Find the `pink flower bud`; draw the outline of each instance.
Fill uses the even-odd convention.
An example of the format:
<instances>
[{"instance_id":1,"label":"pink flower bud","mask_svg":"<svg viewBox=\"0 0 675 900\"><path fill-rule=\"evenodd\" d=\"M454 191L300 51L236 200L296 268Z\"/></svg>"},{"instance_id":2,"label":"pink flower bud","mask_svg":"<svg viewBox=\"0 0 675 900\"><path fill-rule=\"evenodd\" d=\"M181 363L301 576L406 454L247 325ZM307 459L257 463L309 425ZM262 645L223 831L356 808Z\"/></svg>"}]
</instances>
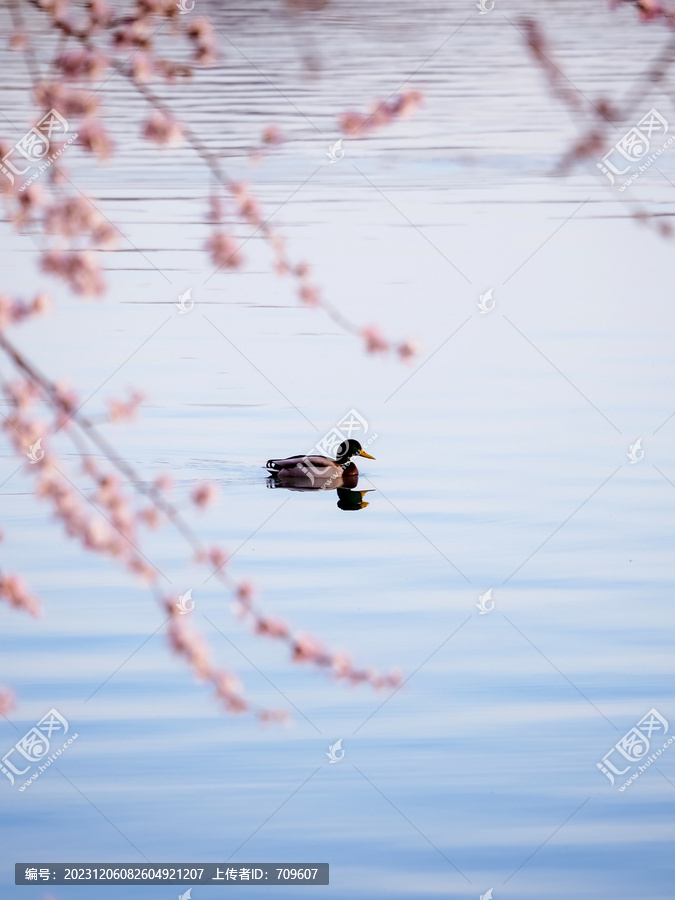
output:
<instances>
[{"instance_id":1,"label":"pink flower bud","mask_svg":"<svg viewBox=\"0 0 675 900\"><path fill-rule=\"evenodd\" d=\"M243 261L239 251L237 243L229 236L223 232L217 231L211 237L208 241L206 246L211 256L213 263L220 267L235 269L240 267Z\"/></svg>"},{"instance_id":2,"label":"pink flower bud","mask_svg":"<svg viewBox=\"0 0 675 900\"><path fill-rule=\"evenodd\" d=\"M203 509L212 503L216 499L218 492L217 486L211 483L206 483L206 482L197 486L193 491L191 495L191 499L196 506Z\"/></svg>"}]
</instances>

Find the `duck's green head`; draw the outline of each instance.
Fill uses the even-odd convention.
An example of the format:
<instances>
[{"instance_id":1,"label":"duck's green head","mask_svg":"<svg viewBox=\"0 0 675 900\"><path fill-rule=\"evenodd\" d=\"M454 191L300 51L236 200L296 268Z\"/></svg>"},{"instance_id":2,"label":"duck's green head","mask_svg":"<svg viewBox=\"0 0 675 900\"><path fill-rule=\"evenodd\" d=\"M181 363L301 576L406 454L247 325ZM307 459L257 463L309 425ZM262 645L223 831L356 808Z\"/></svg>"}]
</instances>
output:
<instances>
[{"instance_id":1,"label":"duck's green head","mask_svg":"<svg viewBox=\"0 0 675 900\"><path fill-rule=\"evenodd\" d=\"M370 455L364 450L359 442L350 438L349 440L342 442L337 448L336 462L341 463L345 463L355 456L359 456L374 460L375 458Z\"/></svg>"}]
</instances>

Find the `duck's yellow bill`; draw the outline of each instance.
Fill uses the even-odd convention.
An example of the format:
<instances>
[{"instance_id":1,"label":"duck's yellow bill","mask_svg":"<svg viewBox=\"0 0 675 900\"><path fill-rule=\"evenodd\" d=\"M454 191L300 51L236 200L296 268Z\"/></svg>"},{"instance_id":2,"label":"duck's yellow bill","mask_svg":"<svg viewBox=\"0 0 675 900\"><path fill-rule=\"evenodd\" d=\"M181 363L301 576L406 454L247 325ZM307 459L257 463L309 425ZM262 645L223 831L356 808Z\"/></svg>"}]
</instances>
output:
<instances>
[{"instance_id":1,"label":"duck's yellow bill","mask_svg":"<svg viewBox=\"0 0 675 900\"><path fill-rule=\"evenodd\" d=\"M372 456L362 449L358 455L375 461L375 457Z\"/></svg>"}]
</instances>

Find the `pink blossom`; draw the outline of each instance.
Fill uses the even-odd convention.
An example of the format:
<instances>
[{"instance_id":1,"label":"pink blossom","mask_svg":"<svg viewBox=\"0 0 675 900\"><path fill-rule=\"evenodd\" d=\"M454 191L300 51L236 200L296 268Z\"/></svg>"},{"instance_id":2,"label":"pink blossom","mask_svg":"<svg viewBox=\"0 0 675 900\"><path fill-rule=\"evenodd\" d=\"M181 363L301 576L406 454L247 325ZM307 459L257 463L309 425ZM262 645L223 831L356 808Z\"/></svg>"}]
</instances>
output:
<instances>
[{"instance_id":1,"label":"pink blossom","mask_svg":"<svg viewBox=\"0 0 675 900\"><path fill-rule=\"evenodd\" d=\"M142 392L133 390L126 401L112 399L108 401L109 414L111 421L127 421L134 420L137 416L138 410L141 404L145 400L145 396Z\"/></svg>"},{"instance_id":2,"label":"pink blossom","mask_svg":"<svg viewBox=\"0 0 675 900\"><path fill-rule=\"evenodd\" d=\"M143 128L143 136L147 139L158 144L175 144L180 140L182 133L179 123L174 119L159 112L155 112L145 124Z\"/></svg>"},{"instance_id":3,"label":"pink blossom","mask_svg":"<svg viewBox=\"0 0 675 900\"><path fill-rule=\"evenodd\" d=\"M154 507L149 507L142 510L137 514L139 521L144 523L148 527L153 530L156 530L159 526L161 521L158 510Z\"/></svg>"},{"instance_id":4,"label":"pink blossom","mask_svg":"<svg viewBox=\"0 0 675 900\"><path fill-rule=\"evenodd\" d=\"M107 26L111 17L111 13L105 0L89 0L88 9L89 20L94 28L103 27Z\"/></svg>"},{"instance_id":5,"label":"pink blossom","mask_svg":"<svg viewBox=\"0 0 675 900\"><path fill-rule=\"evenodd\" d=\"M188 36L193 40L204 41L208 41L213 40L213 28L208 20L203 17L198 17L191 20L188 26L187 31Z\"/></svg>"},{"instance_id":6,"label":"pink blossom","mask_svg":"<svg viewBox=\"0 0 675 900\"><path fill-rule=\"evenodd\" d=\"M219 569L226 565L228 558L228 554L222 549L218 547L211 547L208 551L207 555L209 563L217 569Z\"/></svg>"},{"instance_id":7,"label":"pink blossom","mask_svg":"<svg viewBox=\"0 0 675 900\"><path fill-rule=\"evenodd\" d=\"M43 254L41 268L46 272L61 278L66 281L75 293L87 296L104 294L105 286L97 258L91 251L69 252L54 249Z\"/></svg>"},{"instance_id":8,"label":"pink blossom","mask_svg":"<svg viewBox=\"0 0 675 900\"><path fill-rule=\"evenodd\" d=\"M34 96L37 103L45 109L55 108L64 116L76 116L91 115L98 109L98 98L89 91L82 91L64 83L44 81L38 84L34 90Z\"/></svg>"},{"instance_id":9,"label":"pink blossom","mask_svg":"<svg viewBox=\"0 0 675 900\"><path fill-rule=\"evenodd\" d=\"M240 184L234 184L231 189L238 210L245 220L250 224L258 226L262 223L262 219L259 205L256 199L250 193L246 185Z\"/></svg>"},{"instance_id":10,"label":"pink blossom","mask_svg":"<svg viewBox=\"0 0 675 900\"><path fill-rule=\"evenodd\" d=\"M79 396L65 380L60 380L54 383L55 394L61 407L70 412L74 411L79 404Z\"/></svg>"},{"instance_id":11,"label":"pink blossom","mask_svg":"<svg viewBox=\"0 0 675 900\"><path fill-rule=\"evenodd\" d=\"M313 307L314 306L318 306L320 302L320 295L319 290L316 286L312 286L307 284L302 284L299 289L298 293L302 303L307 306Z\"/></svg>"},{"instance_id":12,"label":"pink blossom","mask_svg":"<svg viewBox=\"0 0 675 900\"><path fill-rule=\"evenodd\" d=\"M118 495L120 487L119 479L114 475L108 474L100 477L98 484L97 500L101 503L107 506L113 498Z\"/></svg>"},{"instance_id":13,"label":"pink blossom","mask_svg":"<svg viewBox=\"0 0 675 900\"><path fill-rule=\"evenodd\" d=\"M644 21L649 21L661 16L666 15L666 10L662 3L658 2L658 0L637 0L636 5L640 13L641 19Z\"/></svg>"},{"instance_id":14,"label":"pink blossom","mask_svg":"<svg viewBox=\"0 0 675 900\"><path fill-rule=\"evenodd\" d=\"M353 135L360 131L368 120L368 117L359 113L353 112L341 113L339 117L343 134Z\"/></svg>"},{"instance_id":15,"label":"pink blossom","mask_svg":"<svg viewBox=\"0 0 675 900\"><path fill-rule=\"evenodd\" d=\"M49 232L59 234L68 237L74 237L91 231L103 221L101 216L91 202L84 196L78 195L54 204L48 208L45 217L45 227Z\"/></svg>"},{"instance_id":16,"label":"pink blossom","mask_svg":"<svg viewBox=\"0 0 675 900\"><path fill-rule=\"evenodd\" d=\"M215 484L205 482L200 484L192 491L191 498L193 503L198 507L204 509L217 499L218 489Z\"/></svg>"},{"instance_id":17,"label":"pink blossom","mask_svg":"<svg viewBox=\"0 0 675 900\"><path fill-rule=\"evenodd\" d=\"M137 47L144 48L148 46L152 34L149 20L145 18L138 18L131 21L131 22L120 29L114 34L113 41L116 46L131 48Z\"/></svg>"},{"instance_id":18,"label":"pink blossom","mask_svg":"<svg viewBox=\"0 0 675 900\"><path fill-rule=\"evenodd\" d=\"M193 44L195 51L195 60L203 65L211 65L215 60L215 39L213 28L207 19L203 17L198 17L190 22L187 29L187 35Z\"/></svg>"},{"instance_id":19,"label":"pink blossom","mask_svg":"<svg viewBox=\"0 0 675 900\"><path fill-rule=\"evenodd\" d=\"M0 598L7 600L10 606L16 609L24 609L34 617L38 617L40 613L40 604L37 598L30 594L21 579L14 575L4 575L0 573Z\"/></svg>"},{"instance_id":20,"label":"pink blossom","mask_svg":"<svg viewBox=\"0 0 675 900\"><path fill-rule=\"evenodd\" d=\"M332 660L332 667L337 678L342 678L347 677L353 668L350 658L345 653L334 653Z\"/></svg>"},{"instance_id":21,"label":"pink blossom","mask_svg":"<svg viewBox=\"0 0 675 900\"><path fill-rule=\"evenodd\" d=\"M296 636L294 643L292 658L294 662L301 663L314 661L319 657L323 656L323 649L320 643L313 637L307 634L301 634Z\"/></svg>"},{"instance_id":22,"label":"pink blossom","mask_svg":"<svg viewBox=\"0 0 675 900\"><path fill-rule=\"evenodd\" d=\"M68 9L68 0L37 0L37 5L46 12L56 21L60 21L65 19Z\"/></svg>"},{"instance_id":23,"label":"pink blossom","mask_svg":"<svg viewBox=\"0 0 675 900\"><path fill-rule=\"evenodd\" d=\"M203 638L189 629L182 618L171 618L168 627L168 636L170 645L175 652L185 657L196 675L202 679L208 677L210 670L208 648Z\"/></svg>"},{"instance_id":24,"label":"pink blossom","mask_svg":"<svg viewBox=\"0 0 675 900\"><path fill-rule=\"evenodd\" d=\"M172 490L173 486L173 478L169 475L164 474L157 477L154 482L155 486L159 491L166 492Z\"/></svg>"},{"instance_id":25,"label":"pink blossom","mask_svg":"<svg viewBox=\"0 0 675 900\"><path fill-rule=\"evenodd\" d=\"M32 311L37 315L45 314L47 312L51 309L51 298L46 293L39 293L33 298L32 305Z\"/></svg>"},{"instance_id":26,"label":"pink blossom","mask_svg":"<svg viewBox=\"0 0 675 900\"><path fill-rule=\"evenodd\" d=\"M98 119L92 117L84 121L78 130L78 144L82 146L86 151L93 154L100 160L106 160L111 156L114 145L108 134Z\"/></svg>"},{"instance_id":27,"label":"pink blossom","mask_svg":"<svg viewBox=\"0 0 675 900\"><path fill-rule=\"evenodd\" d=\"M188 66L163 59L154 59L154 68L163 78L169 82L173 82L178 78L189 78L192 74L192 69Z\"/></svg>"},{"instance_id":28,"label":"pink blossom","mask_svg":"<svg viewBox=\"0 0 675 900\"><path fill-rule=\"evenodd\" d=\"M255 627L255 633L273 638L282 639L286 639L291 635L288 626L282 620L269 617L261 617L256 620Z\"/></svg>"},{"instance_id":29,"label":"pink blossom","mask_svg":"<svg viewBox=\"0 0 675 900\"><path fill-rule=\"evenodd\" d=\"M389 344L376 327L372 326L368 326L363 328L361 333L366 341L366 347L368 352L375 353L385 352L389 350Z\"/></svg>"},{"instance_id":30,"label":"pink blossom","mask_svg":"<svg viewBox=\"0 0 675 900\"><path fill-rule=\"evenodd\" d=\"M4 175L0 180L0 192L6 194L16 194L18 185L16 183L12 184ZM12 148L9 144L4 141L0 141L0 159L9 153Z\"/></svg>"},{"instance_id":31,"label":"pink blossom","mask_svg":"<svg viewBox=\"0 0 675 900\"><path fill-rule=\"evenodd\" d=\"M29 303L21 300L14 300L7 295L3 294L0 297L0 331L11 324L16 324L33 315L40 315L46 312L50 307L51 302L49 297L45 294L37 294Z\"/></svg>"},{"instance_id":32,"label":"pink blossom","mask_svg":"<svg viewBox=\"0 0 675 900\"><path fill-rule=\"evenodd\" d=\"M133 557L128 563L128 567L131 572L137 575L147 584L151 584L157 580L157 572L150 564L140 557Z\"/></svg>"},{"instance_id":33,"label":"pink blossom","mask_svg":"<svg viewBox=\"0 0 675 900\"><path fill-rule=\"evenodd\" d=\"M131 67L134 79L140 83L144 83L150 80L153 73L153 64L152 57L145 53L138 52L131 58Z\"/></svg>"},{"instance_id":34,"label":"pink blossom","mask_svg":"<svg viewBox=\"0 0 675 900\"><path fill-rule=\"evenodd\" d=\"M236 591L236 595L243 605L248 605L253 600L255 593L252 583L248 581L242 581L237 586Z\"/></svg>"},{"instance_id":35,"label":"pink blossom","mask_svg":"<svg viewBox=\"0 0 675 900\"><path fill-rule=\"evenodd\" d=\"M423 103L424 97L422 92L414 90L405 91L398 95L387 105L389 113L393 117L397 116L402 118L406 117L416 110Z\"/></svg>"},{"instance_id":36,"label":"pink blossom","mask_svg":"<svg viewBox=\"0 0 675 900\"><path fill-rule=\"evenodd\" d=\"M56 58L56 65L61 71L65 78L76 80L82 79L93 80L100 80L108 65L107 59L100 52L83 49L74 49L62 54Z\"/></svg>"},{"instance_id":37,"label":"pink blossom","mask_svg":"<svg viewBox=\"0 0 675 900\"><path fill-rule=\"evenodd\" d=\"M286 243L285 238L278 233L267 226L266 234L267 234L270 244L275 253L279 254L283 254L285 250L285 245Z\"/></svg>"},{"instance_id":38,"label":"pink blossom","mask_svg":"<svg viewBox=\"0 0 675 900\"><path fill-rule=\"evenodd\" d=\"M226 671L222 671L215 674L215 683L217 691L223 698L240 692L242 687L241 683L237 677L232 673Z\"/></svg>"},{"instance_id":39,"label":"pink blossom","mask_svg":"<svg viewBox=\"0 0 675 900\"><path fill-rule=\"evenodd\" d=\"M8 43L9 49L13 51L19 51L24 49L27 45L27 37L24 32L16 31L9 36Z\"/></svg>"},{"instance_id":40,"label":"pink blossom","mask_svg":"<svg viewBox=\"0 0 675 900\"><path fill-rule=\"evenodd\" d=\"M232 695L220 695L227 711L233 714L240 714L245 712L249 709L248 705L244 699L240 697ZM272 711L263 710L258 715L267 714L271 715Z\"/></svg>"},{"instance_id":41,"label":"pink blossom","mask_svg":"<svg viewBox=\"0 0 675 900\"><path fill-rule=\"evenodd\" d=\"M33 212L35 212L44 205L44 192L41 185L32 184L22 192L18 194L19 208L18 212L14 216L14 221L17 227L22 227L31 219Z\"/></svg>"},{"instance_id":42,"label":"pink blossom","mask_svg":"<svg viewBox=\"0 0 675 900\"><path fill-rule=\"evenodd\" d=\"M272 124L267 126L263 131L262 136L262 143L268 145L280 145L283 141L283 136L281 131L277 125Z\"/></svg>"},{"instance_id":43,"label":"pink blossom","mask_svg":"<svg viewBox=\"0 0 675 900\"><path fill-rule=\"evenodd\" d=\"M206 246L210 253L213 263L221 267L235 269L241 267L243 260L236 243L230 236L221 231L217 231L213 233Z\"/></svg>"},{"instance_id":44,"label":"pink blossom","mask_svg":"<svg viewBox=\"0 0 675 900\"><path fill-rule=\"evenodd\" d=\"M141 15L156 15L168 17L173 17L177 15L177 7L169 0L137 0L137 7Z\"/></svg>"},{"instance_id":45,"label":"pink blossom","mask_svg":"<svg viewBox=\"0 0 675 900\"><path fill-rule=\"evenodd\" d=\"M14 693L6 687L0 687L0 715L6 716L16 708L16 701Z\"/></svg>"},{"instance_id":46,"label":"pink blossom","mask_svg":"<svg viewBox=\"0 0 675 900\"><path fill-rule=\"evenodd\" d=\"M420 350L419 342L413 339L409 339L398 346L397 351L402 360L407 361L413 358Z\"/></svg>"},{"instance_id":47,"label":"pink blossom","mask_svg":"<svg viewBox=\"0 0 675 900\"><path fill-rule=\"evenodd\" d=\"M363 135L389 124L396 119L406 117L420 105L423 99L423 93L413 90L402 92L389 100L376 105L368 116L355 112L347 112L339 115L341 127L343 134L354 136L358 134Z\"/></svg>"}]
</instances>

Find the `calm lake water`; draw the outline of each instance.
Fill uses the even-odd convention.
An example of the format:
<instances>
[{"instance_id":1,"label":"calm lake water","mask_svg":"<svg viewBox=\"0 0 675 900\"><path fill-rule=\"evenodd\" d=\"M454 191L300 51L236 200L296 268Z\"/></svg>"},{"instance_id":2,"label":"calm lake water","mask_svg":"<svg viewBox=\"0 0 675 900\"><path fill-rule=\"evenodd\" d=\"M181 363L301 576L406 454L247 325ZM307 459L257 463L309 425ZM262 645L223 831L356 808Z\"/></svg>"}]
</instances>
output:
<instances>
[{"instance_id":1,"label":"calm lake water","mask_svg":"<svg viewBox=\"0 0 675 900\"><path fill-rule=\"evenodd\" d=\"M0 682L16 690L20 707L0 729L6 750L52 707L66 717L79 739L25 793L1 783L1 897L44 897L46 888L14 886L14 862L329 862L330 887L285 887L283 897L477 898L492 888L494 898L673 898L675 750L668 750L623 793L595 765L652 708L675 728L673 582L675 511L672 244L637 224L590 160L565 177L550 176L580 127L549 93L526 52L518 21L532 4L501 0L483 17L472 3L332 2L317 14L293 17L262 1L243 5L196 2L222 33L220 63L164 93L231 173L252 183L296 259L309 259L330 301L359 324L377 323L393 338L417 335L424 349L411 365L367 355L322 312L298 308L290 283L271 274L269 251L257 237L247 242L242 274L216 273L204 250L209 179L187 145L156 151L138 137L144 101L115 76L101 90L119 155L101 169L70 148L70 177L127 236L107 258L109 291L103 303L78 302L56 287L58 313L15 331L45 371L75 384L92 417L130 385L147 393L138 423L105 429L145 477L174 472L179 500L202 478L220 483L220 503L193 519L204 538L236 549L231 571L255 582L264 608L368 665L400 668L409 680L394 696L341 686L289 661L282 647L252 636L231 612L229 598L189 561L179 538L167 529L148 540L146 553L180 594L192 587L196 621L219 661L240 671L248 695L262 704L292 708L291 727L277 729L226 716L167 648L160 609L141 587L102 560L80 554L33 496L30 476L0 443L0 566L23 573L45 604L39 621L1 608ZM556 59L577 89L592 99L623 96L668 40L660 26L637 26L632 11L572 0L535 5ZM336 495L269 490L263 464L268 457L308 451L353 408L367 421L374 461L362 460L359 488L373 490L363 511L340 511ZM363 141L344 141L345 159L330 165L325 151L339 137L336 115L393 95L407 79L427 97L416 116ZM36 244L3 225L2 289L30 293L47 282L35 272ZM1 102L4 136L17 139L31 123L22 58L3 51L7 83ZM662 215L673 215L674 151L637 182L632 194ZM85 897L171 899L186 887L50 887L55 900ZM246 155L266 124L277 123L289 140L254 168ZM616 139L653 107L672 118L666 85L648 91ZM189 287L196 306L185 316L173 304ZM226 896L224 887L193 887L193 899ZM475 603L491 588L495 608L482 616ZM340 738L345 758L331 765L325 753ZM495 307L482 315L476 302L491 287ZM645 456L633 465L627 454L639 437Z\"/></svg>"}]
</instances>

